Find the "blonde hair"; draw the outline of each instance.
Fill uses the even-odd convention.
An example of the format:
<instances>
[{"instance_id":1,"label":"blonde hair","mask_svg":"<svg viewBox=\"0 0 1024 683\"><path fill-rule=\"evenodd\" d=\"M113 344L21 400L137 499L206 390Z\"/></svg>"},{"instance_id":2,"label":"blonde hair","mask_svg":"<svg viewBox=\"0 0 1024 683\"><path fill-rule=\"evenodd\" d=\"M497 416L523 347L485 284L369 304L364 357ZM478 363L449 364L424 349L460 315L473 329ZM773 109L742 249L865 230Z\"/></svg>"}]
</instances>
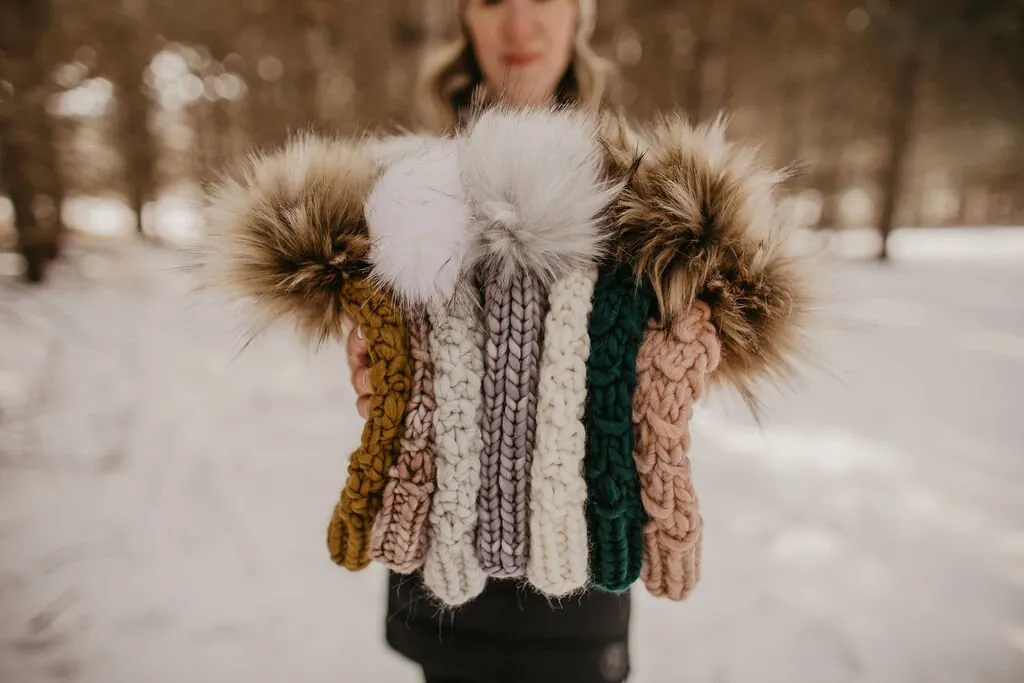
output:
<instances>
[{"instance_id":1,"label":"blonde hair","mask_svg":"<svg viewBox=\"0 0 1024 683\"><path fill-rule=\"evenodd\" d=\"M416 100L417 124L436 131L450 130L461 124L461 117L476 98L480 97L483 77L463 20L466 4L465 0L460 3L460 36L438 49L426 62L420 78ZM611 65L595 53L589 43L594 26L595 0L576 0L579 17L569 68L559 84L557 95L560 102L572 102L583 107L597 109L604 102Z\"/></svg>"}]
</instances>

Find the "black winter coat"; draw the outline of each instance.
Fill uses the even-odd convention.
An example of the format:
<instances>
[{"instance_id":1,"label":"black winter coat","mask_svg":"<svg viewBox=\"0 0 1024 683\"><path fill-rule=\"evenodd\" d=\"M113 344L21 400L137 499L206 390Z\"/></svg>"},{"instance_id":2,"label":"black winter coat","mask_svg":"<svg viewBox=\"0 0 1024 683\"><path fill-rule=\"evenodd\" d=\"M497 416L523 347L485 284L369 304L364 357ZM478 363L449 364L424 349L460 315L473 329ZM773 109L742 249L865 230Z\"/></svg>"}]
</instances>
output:
<instances>
[{"instance_id":1,"label":"black winter coat","mask_svg":"<svg viewBox=\"0 0 1024 683\"><path fill-rule=\"evenodd\" d=\"M595 591L554 602L517 581L490 579L484 592L474 600L455 610L442 610L427 593L418 572L408 576L389 574L386 638L392 649L421 665L428 679L474 683L621 683L629 673L628 631L631 605L629 593L615 594Z\"/></svg>"}]
</instances>

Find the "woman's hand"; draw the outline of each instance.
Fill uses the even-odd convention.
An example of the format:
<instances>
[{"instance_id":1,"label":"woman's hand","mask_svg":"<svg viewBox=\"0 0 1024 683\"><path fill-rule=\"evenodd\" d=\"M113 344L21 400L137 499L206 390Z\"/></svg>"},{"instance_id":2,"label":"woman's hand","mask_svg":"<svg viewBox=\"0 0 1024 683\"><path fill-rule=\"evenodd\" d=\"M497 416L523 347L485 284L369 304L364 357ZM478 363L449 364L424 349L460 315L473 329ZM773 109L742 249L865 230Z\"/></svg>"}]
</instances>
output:
<instances>
[{"instance_id":1,"label":"woman's hand","mask_svg":"<svg viewBox=\"0 0 1024 683\"><path fill-rule=\"evenodd\" d=\"M369 368L370 362L367 345L360 326L354 326L348 337L347 350L348 360L351 371L351 382L358 398L356 404L359 415L365 419L368 418L368 406L371 389Z\"/></svg>"}]
</instances>

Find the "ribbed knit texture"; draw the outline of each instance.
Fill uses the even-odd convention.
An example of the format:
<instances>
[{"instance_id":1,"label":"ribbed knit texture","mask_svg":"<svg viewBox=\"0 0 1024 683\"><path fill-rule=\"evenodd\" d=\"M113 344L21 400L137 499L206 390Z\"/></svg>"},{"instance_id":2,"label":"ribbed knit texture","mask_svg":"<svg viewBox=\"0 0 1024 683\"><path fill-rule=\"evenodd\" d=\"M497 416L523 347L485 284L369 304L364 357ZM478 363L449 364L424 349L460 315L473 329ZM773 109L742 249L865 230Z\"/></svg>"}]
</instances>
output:
<instances>
[{"instance_id":1,"label":"ribbed knit texture","mask_svg":"<svg viewBox=\"0 0 1024 683\"><path fill-rule=\"evenodd\" d=\"M508 578L525 576L527 555L530 471L536 431L536 412L541 344L545 307L540 285L530 274L520 270L514 273L507 287L492 279L486 282L484 288L484 307L486 331L484 362L481 476L477 549L481 566L488 575Z\"/></svg>"},{"instance_id":2,"label":"ribbed knit texture","mask_svg":"<svg viewBox=\"0 0 1024 683\"><path fill-rule=\"evenodd\" d=\"M486 574L481 570L476 554L474 539L477 527L477 498L480 485L480 455L482 448L480 429L482 395L484 331L477 302L460 299L449 307L443 303L429 306L430 326L430 352L434 365L436 467L436 488L429 513L430 538L423 568L424 584L443 602L449 605L461 604L479 595L486 583Z\"/></svg>"},{"instance_id":3,"label":"ribbed knit texture","mask_svg":"<svg viewBox=\"0 0 1024 683\"><path fill-rule=\"evenodd\" d=\"M635 362L648 317L653 312L654 296L647 286L638 287L630 268L624 267L602 266L596 284L589 326L591 349L587 370L589 391L586 412L587 448L585 460L588 500L586 509L590 544L590 568L592 585L610 591L624 591L639 578L642 558L642 537L645 518L633 454L632 398L636 383Z\"/></svg>"},{"instance_id":4,"label":"ribbed knit texture","mask_svg":"<svg viewBox=\"0 0 1024 683\"><path fill-rule=\"evenodd\" d=\"M428 516L432 494L435 488L435 470L433 362L430 357L429 342L429 325L424 311L408 315L409 347L412 369L412 389L405 413L403 434L399 454L394 466L390 469L384 491L382 508L373 526L371 541L371 558L400 573L410 573L422 565L428 538Z\"/></svg>"},{"instance_id":5,"label":"ribbed knit texture","mask_svg":"<svg viewBox=\"0 0 1024 683\"><path fill-rule=\"evenodd\" d=\"M587 362L590 352L588 324L597 272L597 267L572 272L552 285L549 297L549 311L546 317L538 394L536 442L530 476L530 543L526 577L539 591L552 596L567 595L585 586L588 578L588 540L585 510L587 491L583 470L586 445L584 418L587 393Z\"/></svg>"},{"instance_id":6,"label":"ribbed knit texture","mask_svg":"<svg viewBox=\"0 0 1024 683\"><path fill-rule=\"evenodd\" d=\"M700 578L700 551L702 524L697 497L692 484L689 458L690 430L694 404L703 394L706 379L718 366L721 354L720 343L710 319L710 310L705 303L698 301L689 312L664 330L650 324L637 357L637 388L634 399L633 418L637 426L637 439L634 455L640 476L643 504L649 518L645 526L642 579L650 594L682 601Z\"/></svg>"},{"instance_id":7,"label":"ribbed knit texture","mask_svg":"<svg viewBox=\"0 0 1024 683\"><path fill-rule=\"evenodd\" d=\"M328 529L328 546L332 560L350 570L362 570L369 562L370 533L376 515L381 507L386 475L399 451L403 415L410 393L410 371L408 361L407 333L399 310L391 296L380 291L363 278L348 280L343 287L341 298L346 311L364 331L370 360L370 383L369 416L363 428L360 446L350 456L347 482L333 513Z\"/></svg>"}]
</instances>

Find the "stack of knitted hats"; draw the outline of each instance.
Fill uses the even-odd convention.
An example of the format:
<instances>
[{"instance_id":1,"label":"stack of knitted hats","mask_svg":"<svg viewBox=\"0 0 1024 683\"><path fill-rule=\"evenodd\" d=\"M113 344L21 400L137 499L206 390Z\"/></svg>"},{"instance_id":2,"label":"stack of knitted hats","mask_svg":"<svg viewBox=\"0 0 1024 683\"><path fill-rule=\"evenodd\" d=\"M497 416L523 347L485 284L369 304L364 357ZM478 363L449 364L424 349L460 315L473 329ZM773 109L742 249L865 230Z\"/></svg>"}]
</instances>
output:
<instances>
[{"instance_id":1,"label":"stack of knitted hats","mask_svg":"<svg viewBox=\"0 0 1024 683\"><path fill-rule=\"evenodd\" d=\"M329 526L328 543L333 560L354 571L375 560L398 572L422 571L425 584L444 604L460 605L482 592L488 577L524 579L546 594L560 597L588 588L622 591L640 579L651 593L682 600L700 576L701 521L688 458L692 409L711 381L721 376L752 401L755 380L788 371L808 301L805 283L780 231L772 196L781 174L759 167L751 151L726 141L722 122L696 128L673 116L637 128L622 118L563 109L491 110L480 111L466 128L449 137L408 136L330 140L305 135L276 152L253 157L243 173L222 183L211 196L209 214L216 279L256 302L256 312L269 320L288 315L306 336L318 341L340 336L347 318L363 328L371 357L371 411Z\"/></svg>"}]
</instances>

